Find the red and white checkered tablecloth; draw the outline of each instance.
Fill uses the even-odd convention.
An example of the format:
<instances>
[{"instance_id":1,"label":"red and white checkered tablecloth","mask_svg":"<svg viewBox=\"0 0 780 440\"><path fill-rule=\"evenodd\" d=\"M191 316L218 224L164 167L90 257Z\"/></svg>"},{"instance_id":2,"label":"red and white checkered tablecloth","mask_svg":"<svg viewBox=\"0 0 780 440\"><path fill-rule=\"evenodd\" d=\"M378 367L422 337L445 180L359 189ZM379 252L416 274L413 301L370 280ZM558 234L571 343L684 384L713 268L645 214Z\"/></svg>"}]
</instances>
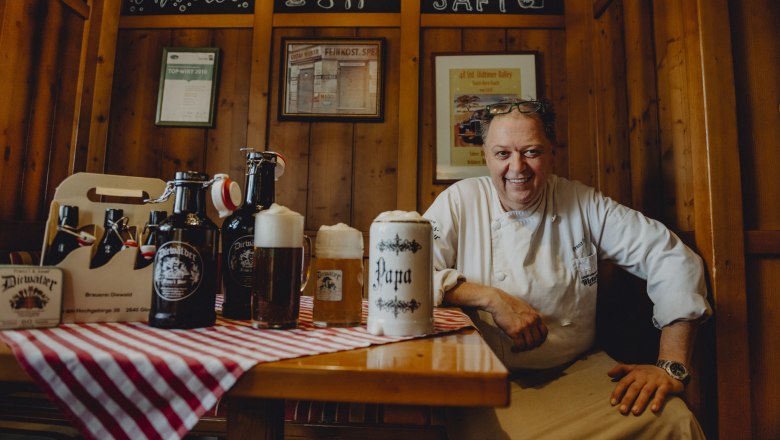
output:
<instances>
[{"instance_id":1,"label":"red and white checkered tablecloth","mask_svg":"<svg viewBox=\"0 0 780 440\"><path fill-rule=\"evenodd\" d=\"M291 330L259 330L252 328L249 321L219 320L215 326L191 330L163 330L150 327L144 323L65 324L49 329L1 331L0 338L9 345L17 359L34 380L76 423L86 437L97 439L129 439L148 438L175 439L183 437L238 379L246 371L258 363L358 348L398 341L411 338L370 335L364 327L318 329L311 325L311 297L302 297L299 328ZM461 311L434 309L435 333L452 331L473 325ZM367 310L364 303L364 323Z\"/></svg>"}]
</instances>

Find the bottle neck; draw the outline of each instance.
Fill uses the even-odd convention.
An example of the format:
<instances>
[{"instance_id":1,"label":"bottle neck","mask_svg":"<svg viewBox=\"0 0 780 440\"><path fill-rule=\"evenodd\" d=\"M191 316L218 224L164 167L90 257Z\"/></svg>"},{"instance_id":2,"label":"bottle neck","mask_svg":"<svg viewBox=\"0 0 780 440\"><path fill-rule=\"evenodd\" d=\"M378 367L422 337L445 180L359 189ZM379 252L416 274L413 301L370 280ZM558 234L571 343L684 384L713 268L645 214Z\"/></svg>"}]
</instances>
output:
<instances>
[{"instance_id":1,"label":"bottle neck","mask_svg":"<svg viewBox=\"0 0 780 440\"><path fill-rule=\"evenodd\" d=\"M260 186L261 186L259 198L259 204L266 209L270 207L275 201L275 172L276 162L264 161L260 166Z\"/></svg>"},{"instance_id":2,"label":"bottle neck","mask_svg":"<svg viewBox=\"0 0 780 440\"><path fill-rule=\"evenodd\" d=\"M245 206L250 207L254 207L260 203L260 192L261 188L260 169L260 164L253 164L248 167L245 185L246 190L245 197Z\"/></svg>"},{"instance_id":3,"label":"bottle neck","mask_svg":"<svg viewBox=\"0 0 780 440\"><path fill-rule=\"evenodd\" d=\"M174 207L174 213L192 213L197 214L200 216L205 216L206 200L206 192L200 184L181 184L183 185L176 185Z\"/></svg>"}]
</instances>

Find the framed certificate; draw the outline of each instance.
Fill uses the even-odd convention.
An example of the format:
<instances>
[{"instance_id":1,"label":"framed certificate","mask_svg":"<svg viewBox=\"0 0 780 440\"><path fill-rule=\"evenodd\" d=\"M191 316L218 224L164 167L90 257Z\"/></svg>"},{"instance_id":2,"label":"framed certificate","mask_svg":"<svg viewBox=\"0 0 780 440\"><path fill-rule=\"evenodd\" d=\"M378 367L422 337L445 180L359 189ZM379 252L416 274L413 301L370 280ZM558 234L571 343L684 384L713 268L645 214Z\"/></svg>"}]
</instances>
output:
<instances>
[{"instance_id":1,"label":"framed certificate","mask_svg":"<svg viewBox=\"0 0 780 440\"><path fill-rule=\"evenodd\" d=\"M163 49L163 53L155 124L159 126L197 126L212 127L214 123L214 108L219 60L219 48L176 48L168 47Z\"/></svg>"}]
</instances>

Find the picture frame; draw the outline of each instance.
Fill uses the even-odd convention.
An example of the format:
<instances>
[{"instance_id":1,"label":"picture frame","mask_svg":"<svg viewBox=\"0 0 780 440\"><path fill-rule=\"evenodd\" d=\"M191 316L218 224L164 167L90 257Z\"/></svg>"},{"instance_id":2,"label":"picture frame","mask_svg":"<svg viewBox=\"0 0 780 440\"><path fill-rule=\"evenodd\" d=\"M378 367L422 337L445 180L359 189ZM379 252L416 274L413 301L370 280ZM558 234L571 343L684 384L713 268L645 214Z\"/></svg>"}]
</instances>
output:
<instances>
[{"instance_id":1,"label":"picture frame","mask_svg":"<svg viewBox=\"0 0 780 440\"><path fill-rule=\"evenodd\" d=\"M299 38L287 37L282 39L279 105L279 120L326 121L354 121L383 122L385 45L385 38Z\"/></svg>"},{"instance_id":2,"label":"picture frame","mask_svg":"<svg viewBox=\"0 0 780 440\"><path fill-rule=\"evenodd\" d=\"M519 52L483 53L432 53L434 70L435 141L434 184L448 184L464 178L488 175L488 171L484 163L479 117L487 105L509 98L537 99L537 52Z\"/></svg>"},{"instance_id":3,"label":"picture frame","mask_svg":"<svg viewBox=\"0 0 780 440\"><path fill-rule=\"evenodd\" d=\"M164 47L163 51L155 121L156 126L213 127L215 115L214 111L219 67L220 49L213 47L187 48L182 47Z\"/></svg>"}]
</instances>

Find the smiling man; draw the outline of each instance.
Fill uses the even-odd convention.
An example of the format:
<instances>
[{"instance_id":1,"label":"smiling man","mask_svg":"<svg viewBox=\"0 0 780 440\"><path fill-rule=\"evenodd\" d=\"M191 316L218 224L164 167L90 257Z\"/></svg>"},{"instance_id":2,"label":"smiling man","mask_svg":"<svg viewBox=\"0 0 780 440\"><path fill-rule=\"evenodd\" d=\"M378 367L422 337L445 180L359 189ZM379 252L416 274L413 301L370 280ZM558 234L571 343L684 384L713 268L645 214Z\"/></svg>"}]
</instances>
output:
<instances>
[{"instance_id":1,"label":"smiling man","mask_svg":"<svg viewBox=\"0 0 780 440\"><path fill-rule=\"evenodd\" d=\"M591 187L553 175L554 114L546 102L513 100L486 106L482 123L483 147L490 176L461 180L443 192L424 215L434 225L434 285L437 304L461 306L469 310L482 335L513 374L511 407L507 408L451 410L448 420L449 438L633 438L704 438L699 425L682 400L675 396L684 390L697 322L711 313L707 303L701 259L663 225L609 199ZM653 323L662 331L657 365L627 365L616 362L594 346L598 263L600 259L610 260L635 275L648 280L648 294L654 303Z\"/></svg>"}]
</instances>

